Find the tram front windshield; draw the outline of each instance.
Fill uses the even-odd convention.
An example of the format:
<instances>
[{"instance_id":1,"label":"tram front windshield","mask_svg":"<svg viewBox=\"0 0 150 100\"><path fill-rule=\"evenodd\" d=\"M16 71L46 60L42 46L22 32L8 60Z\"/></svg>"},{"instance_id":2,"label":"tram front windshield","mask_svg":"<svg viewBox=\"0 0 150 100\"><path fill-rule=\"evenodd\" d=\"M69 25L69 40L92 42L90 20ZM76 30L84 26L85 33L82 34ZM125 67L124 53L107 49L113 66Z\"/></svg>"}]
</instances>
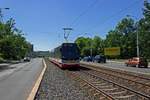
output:
<instances>
[{"instance_id":1,"label":"tram front windshield","mask_svg":"<svg viewBox=\"0 0 150 100\"><path fill-rule=\"evenodd\" d=\"M66 60L70 60L68 59L73 60L79 59L79 51L76 45L70 44L71 45L66 45L62 46L62 59Z\"/></svg>"}]
</instances>

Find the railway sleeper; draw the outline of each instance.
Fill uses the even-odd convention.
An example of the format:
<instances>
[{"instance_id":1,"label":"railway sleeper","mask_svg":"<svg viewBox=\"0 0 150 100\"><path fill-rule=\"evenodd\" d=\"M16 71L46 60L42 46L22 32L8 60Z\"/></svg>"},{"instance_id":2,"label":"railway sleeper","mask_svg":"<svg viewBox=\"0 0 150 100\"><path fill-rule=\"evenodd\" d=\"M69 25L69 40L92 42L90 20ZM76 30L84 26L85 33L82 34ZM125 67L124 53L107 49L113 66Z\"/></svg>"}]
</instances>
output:
<instances>
[{"instance_id":1,"label":"railway sleeper","mask_svg":"<svg viewBox=\"0 0 150 100\"><path fill-rule=\"evenodd\" d=\"M108 98L103 96L104 97L100 97L99 100L112 100Z\"/></svg>"},{"instance_id":2,"label":"railway sleeper","mask_svg":"<svg viewBox=\"0 0 150 100\"><path fill-rule=\"evenodd\" d=\"M99 94L98 94L94 96L94 100L99 100L101 96L102 98L103 96Z\"/></svg>"},{"instance_id":3,"label":"railway sleeper","mask_svg":"<svg viewBox=\"0 0 150 100\"><path fill-rule=\"evenodd\" d=\"M150 87L150 83L148 84L148 83L150 80L140 79L139 79L135 81L138 81L136 82L143 83L149 85Z\"/></svg>"},{"instance_id":4,"label":"railway sleeper","mask_svg":"<svg viewBox=\"0 0 150 100\"><path fill-rule=\"evenodd\" d=\"M94 88L90 88L89 91L89 92L95 94L93 92L96 90Z\"/></svg>"},{"instance_id":5,"label":"railway sleeper","mask_svg":"<svg viewBox=\"0 0 150 100\"><path fill-rule=\"evenodd\" d=\"M149 95L150 92L150 87L139 85L138 84L133 86L128 86L129 88L134 89L135 91L141 92L143 93ZM127 85L126 86L127 86Z\"/></svg>"},{"instance_id":6,"label":"railway sleeper","mask_svg":"<svg viewBox=\"0 0 150 100\"><path fill-rule=\"evenodd\" d=\"M130 79L130 80L134 81L132 80L137 81L141 83L148 83L147 82L147 80L142 80L138 78L132 77L134 78ZM123 76L123 77L128 78L127 76ZM113 78L112 76L111 80ZM110 78L109 76L108 78ZM116 76L116 75L115 74L115 76ZM118 76L118 75L117 74L117 76ZM117 79L117 81L118 81L118 80ZM144 82L144 81L145 81L146 82ZM132 81L132 83L133 83L133 82Z\"/></svg>"},{"instance_id":7,"label":"railway sleeper","mask_svg":"<svg viewBox=\"0 0 150 100\"><path fill-rule=\"evenodd\" d=\"M90 87L88 84L83 87L81 87L87 90L91 89L91 85Z\"/></svg>"},{"instance_id":8,"label":"railway sleeper","mask_svg":"<svg viewBox=\"0 0 150 100\"><path fill-rule=\"evenodd\" d=\"M87 83L81 83L80 86L83 87L87 86Z\"/></svg>"},{"instance_id":9,"label":"railway sleeper","mask_svg":"<svg viewBox=\"0 0 150 100\"><path fill-rule=\"evenodd\" d=\"M104 86L108 85L112 85L114 84L104 81L99 84L94 84L92 81L91 83L98 86Z\"/></svg>"},{"instance_id":10,"label":"railway sleeper","mask_svg":"<svg viewBox=\"0 0 150 100\"><path fill-rule=\"evenodd\" d=\"M109 84L105 82L98 84L96 82L96 84L92 82L92 84L98 87L99 86L104 86Z\"/></svg>"},{"instance_id":11,"label":"railway sleeper","mask_svg":"<svg viewBox=\"0 0 150 100\"><path fill-rule=\"evenodd\" d=\"M101 94L98 92L97 92L93 94L95 96L93 97L99 98Z\"/></svg>"},{"instance_id":12,"label":"railway sleeper","mask_svg":"<svg viewBox=\"0 0 150 100\"><path fill-rule=\"evenodd\" d=\"M111 100L109 99L101 93L95 93L94 96L95 100Z\"/></svg>"},{"instance_id":13,"label":"railway sleeper","mask_svg":"<svg viewBox=\"0 0 150 100\"><path fill-rule=\"evenodd\" d=\"M90 78L89 80L89 77L82 74L79 76L83 79L88 79L88 81L95 81L95 79L94 78Z\"/></svg>"},{"instance_id":14,"label":"railway sleeper","mask_svg":"<svg viewBox=\"0 0 150 100\"><path fill-rule=\"evenodd\" d=\"M88 80L90 82L99 82L99 80L94 79L90 79L86 78L86 80ZM84 79L85 79L85 78L84 77Z\"/></svg>"},{"instance_id":15,"label":"railway sleeper","mask_svg":"<svg viewBox=\"0 0 150 100\"><path fill-rule=\"evenodd\" d=\"M123 96L131 95L133 93L129 93L126 91L118 91L120 92L109 93L110 95L114 97Z\"/></svg>"},{"instance_id":16,"label":"railway sleeper","mask_svg":"<svg viewBox=\"0 0 150 100\"><path fill-rule=\"evenodd\" d=\"M101 84L102 82L103 81L100 81L96 82L91 82L94 84Z\"/></svg>"},{"instance_id":17,"label":"railway sleeper","mask_svg":"<svg viewBox=\"0 0 150 100\"><path fill-rule=\"evenodd\" d=\"M150 81L146 82L145 83L145 84L150 85Z\"/></svg>"},{"instance_id":18,"label":"railway sleeper","mask_svg":"<svg viewBox=\"0 0 150 100\"><path fill-rule=\"evenodd\" d=\"M76 81L80 82L82 80L78 77L74 77L73 79Z\"/></svg>"},{"instance_id":19,"label":"railway sleeper","mask_svg":"<svg viewBox=\"0 0 150 100\"><path fill-rule=\"evenodd\" d=\"M115 97L115 99L122 100L139 100L136 98L138 97L132 94L131 95L119 96Z\"/></svg>"},{"instance_id":20,"label":"railway sleeper","mask_svg":"<svg viewBox=\"0 0 150 100\"><path fill-rule=\"evenodd\" d=\"M123 90L120 89L116 87L116 88L104 89L102 90L108 93L111 93L123 91Z\"/></svg>"},{"instance_id":21,"label":"railway sleeper","mask_svg":"<svg viewBox=\"0 0 150 100\"><path fill-rule=\"evenodd\" d=\"M96 95L97 91L95 89L91 88L90 90L89 88L89 93L93 95L93 97L95 93Z\"/></svg>"},{"instance_id":22,"label":"railway sleeper","mask_svg":"<svg viewBox=\"0 0 150 100\"><path fill-rule=\"evenodd\" d=\"M110 89L115 87L112 85L104 85L102 86L98 86L98 88L103 89Z\"/></svg>"},{"instance_id":23,"label":"railway sleeper","mask_svg":"<svg viewBox=\"0 0 150 100\"><path fill-rule=\"evenodd\" d=\"M86 83L84 81L80 79L81 80L80 83L81 85Z\"/></svg>"},{"instance_id":24,"label":"railway sleeper","mask_svg":"<svg viewBox=\"0 0 150 100\"><path fill-rule=\"evenodd\" d=\"M140 91L139 90L146 94L149 94L150 90L149 87L145 88L147 86L145 86L141 88L141 86L136 86L135 84L137 83L132 82L129 87L133 89L133 87L136 91ZM123 83L124 84L126 85L124 86L129 86L127 84ZM99 86L98 83L97 86ZM127 81L130 82L132 81Z\"/></svg>"}]
</instances>

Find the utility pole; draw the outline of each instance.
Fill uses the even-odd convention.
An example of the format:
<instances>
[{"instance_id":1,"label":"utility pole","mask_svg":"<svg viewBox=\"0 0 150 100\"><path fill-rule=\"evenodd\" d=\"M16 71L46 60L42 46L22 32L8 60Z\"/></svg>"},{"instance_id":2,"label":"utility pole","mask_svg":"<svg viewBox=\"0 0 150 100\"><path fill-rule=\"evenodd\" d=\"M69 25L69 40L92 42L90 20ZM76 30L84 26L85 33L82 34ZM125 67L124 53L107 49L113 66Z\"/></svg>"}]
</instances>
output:
<instances>
[{"instance_id":1,"label":"utility pole","mask_svg":"<svg viewBox=\"0 0 150 100\"><path fill-rule=\"evenodd\" d=\"M138 28L137 29L137 57L140 57L139 52L139 39Z\"/></svg>"},{"instance_id":2,"label":"utility pole","mask_svg":"<svg viewBox=\"0 0 150 100\"><path fill-rule=\"evenodd\" d=\"M138 26L136 22L136 31L137 29L136 34L136 45L137 57L141 57L140 56L139 43L139 39ZM128 15L126 16L128 17L132 17L136 19L137 21L138 19L138 18L134 16Z\"/></svg>"},{"instance_id":3,"label":"utility pole","mask_svg":"<svg viewBox=\"0 0 150 100\"><path fill-rule=\"evenodd\" d=\"M68 39L70 32L74 29L70 28L63 28L64 32L64 38L67 44L68 40Z\"/></svg>"},{"instance_id":4,"label":"utility pole","mask_svg":"<svg viewBox=\"0 0 150 100\"><path fill-rule=\"evenodd\" d=\"M136 34L136 43L137 53L137 57L140 57L139 46L139 36L138 29L138 25L136 25L136 31L137 29Z\"/></svg>"}]
</instances>

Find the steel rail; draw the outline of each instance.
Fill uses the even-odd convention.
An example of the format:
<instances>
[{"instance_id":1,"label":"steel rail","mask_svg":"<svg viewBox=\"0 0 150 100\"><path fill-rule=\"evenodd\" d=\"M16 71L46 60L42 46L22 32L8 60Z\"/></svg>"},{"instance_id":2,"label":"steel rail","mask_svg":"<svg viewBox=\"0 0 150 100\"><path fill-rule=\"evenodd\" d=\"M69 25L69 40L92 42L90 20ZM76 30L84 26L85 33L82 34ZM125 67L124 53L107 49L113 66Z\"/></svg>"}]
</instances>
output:
<instances>
[{"instance_id":1,"label":"steel rail","mask_svg":"<svg viewBox=\"0 0 150 100\"><path fill-rule=\"evenodd\" d=\"M89 68L95 71L104 73L105 74L109 75L123 79L131 81L135 83L136 83L146 86L150 87L150 84L145 84L141 82L127 78L119 76L109 73L101 71L99 70L103 70L108 71L106 70L116 73L114 72L121 74L125 74L125 73L117 72L119 71L114 71L110 69L96 68L98 67L92 68L91 68L89 64L88 67L84 65L83 67ZM150 79L145 78L132 75L130 75L126 73L126 75L130 77L140 78L138 79L142 78L140 79L145 79L149 81L150 81ZM93 67L93 66L92 65L92 67ZM98 69L98 70L97 71L97 69Z\"/></svg>"},{"instance_id":2,"label":"steel rail","mask_svg":"<svg viewBox=\"0 0 150 100\"><path fill-rule=\"evenodd\" d=\"M146 80L150 80L150 77L146 75L140 73L136 73L127 71L122 71L124 70L110 68L103 67L96 65L87 64L83 63L80 63L81 67L82 65L85 66L90 66L88 67L92 66L92 67L106 70L116 72L122 74L128 75L129 77L129 75L133 77L136 77L141 78ZM126 73L127 72L129 73Z\"/></svg>"},{"instance_id":3,"label":"steel rail","mask_svg":"<svg viewBox=\"0 0 150 100\"><path fill-rule=\"evenodd\" d=\"M150 99L150 96L144 94L131 89L125 86L121 85L117 83L106 79L91 73L83 71L85 72L82 72L90 75L101 79L105 81L113 84L122 88L130 91L137 94L138 95L142 96L146 98Z\"/></svg>"},{"instance_id":4,"label":"steel rail","mask_svg":"<svg viewBox=\"0 0 150 100\"><path fill-rule=\"evenodd\" d=\"M101 94L110 100L115 100L115 98L114 98L110 95L106 93L100 89L96 87L92 84L86 80L80 77L81 76L73 73L71 73L71 74L77 77L81 80L85 82L87 84L93 88L97 91L101 93L103 93ZM69 73L69 74L70 74L70 73Z\"/></svg>"}]
</instances>

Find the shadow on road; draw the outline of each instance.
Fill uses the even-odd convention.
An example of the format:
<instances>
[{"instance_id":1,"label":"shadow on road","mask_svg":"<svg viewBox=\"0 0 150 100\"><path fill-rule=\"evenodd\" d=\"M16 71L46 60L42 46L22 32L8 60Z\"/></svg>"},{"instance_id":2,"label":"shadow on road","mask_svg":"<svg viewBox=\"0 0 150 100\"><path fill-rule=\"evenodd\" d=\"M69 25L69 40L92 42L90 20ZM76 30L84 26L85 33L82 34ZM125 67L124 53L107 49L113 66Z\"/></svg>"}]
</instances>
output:
<instances>
[{"instance_id":1,"label":"shadow on road","mask_svg":"<svg viewBox=\"0 0 150 100\"><path fill-rule=\"evenodd\" d=\"M5 70L12 69L17 68L15 67L10 67L10 65L0 65L0 72Z\"/></svg>"}]
</instances>

